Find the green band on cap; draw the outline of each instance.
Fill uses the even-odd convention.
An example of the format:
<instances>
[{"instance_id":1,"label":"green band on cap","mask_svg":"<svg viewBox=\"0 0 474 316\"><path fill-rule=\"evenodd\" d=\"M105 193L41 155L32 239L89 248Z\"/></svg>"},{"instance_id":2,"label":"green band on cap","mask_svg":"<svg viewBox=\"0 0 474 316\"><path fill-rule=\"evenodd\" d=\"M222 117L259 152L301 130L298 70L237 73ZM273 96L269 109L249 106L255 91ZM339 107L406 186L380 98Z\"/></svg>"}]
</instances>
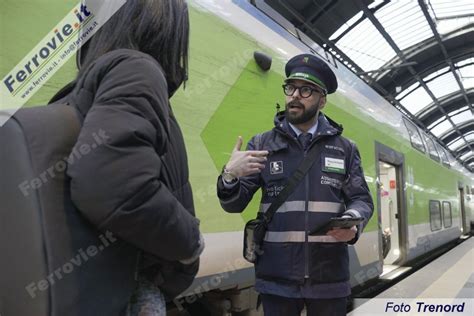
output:
<instances>
[{"instance_id":1,"label":"green band on cap","mask_svg":"<svg viewBox=\"0 0 474 316\"><path fill-rule=\"evenodd\" d=\"M304 79L312 81L319 86L325 89L327 89L324 83L318 78L310 74L299 72L297 72L292 74L287 78L290 79Z\"/></svg>"}]
</instances>

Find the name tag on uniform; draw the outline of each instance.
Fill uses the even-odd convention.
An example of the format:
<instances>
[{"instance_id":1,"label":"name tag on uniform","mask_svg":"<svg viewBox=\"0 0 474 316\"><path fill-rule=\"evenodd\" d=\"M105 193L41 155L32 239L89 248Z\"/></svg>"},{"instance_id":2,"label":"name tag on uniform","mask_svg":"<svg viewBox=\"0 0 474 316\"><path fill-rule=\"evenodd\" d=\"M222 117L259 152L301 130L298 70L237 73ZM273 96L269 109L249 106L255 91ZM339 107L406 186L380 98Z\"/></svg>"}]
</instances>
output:
<instances>
[{"instance_id":1,"label":"name tag on uniform","mask_svg":"<svg viewBox=\"0 0 474 316\"><path fill-rule=\"evenodd\" d=\"M324 162L323 171L329 172L333 172L343 174L345 174L345 163L344 159L333 158L329 157L324 157Z\"/></svg>"}]
</instances>

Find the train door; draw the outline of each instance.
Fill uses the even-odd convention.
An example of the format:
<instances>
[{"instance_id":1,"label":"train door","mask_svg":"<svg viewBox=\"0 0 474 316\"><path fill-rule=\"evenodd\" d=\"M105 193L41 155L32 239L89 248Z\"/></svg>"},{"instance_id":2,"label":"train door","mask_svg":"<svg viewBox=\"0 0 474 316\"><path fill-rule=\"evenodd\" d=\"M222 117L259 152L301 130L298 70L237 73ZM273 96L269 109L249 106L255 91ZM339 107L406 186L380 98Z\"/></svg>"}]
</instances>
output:
<instances>
[{"instance_id":1,"label":"train door","mask_svg":"<svg viewBox=\"0 0 474 316\"><path fill-rule=\"evenodd\" d=\"M465 199L464 188L462 184L459 184L458 188L459 188L460 211L461 221L461 228L462 234L467 234L469 231L467 223L467 219L465 207Z\"/></svg>"},{"instance_id":2,"label":"train door","mask_svg":"<svg viewBox=\"0 0 474 316\"><path fill-rule=\"evenodd\" d=\"M382 253L384 260L384 264L392 264L399 260L400 256L399 234L400 230L399 211L398 205L399 195L399 190L397 190L397 166L391 164L384 161L379 160L379 170L378 189L380 201L381 215L382 245Z\"/></svg>"},{"instance_id":3,"label":"train door","mask_svg":"<svg viewBox=\"0 0 474 316\"><path fill-rule=\"evenodd\" d=\"M377 200L379 219L379 246L381 259L384 265L384 274L397 267L403 261L406 254L407 230L404 191L404 156L400 153L380 143L376 143L377 165Z\"/></svg>"}]
</instances>

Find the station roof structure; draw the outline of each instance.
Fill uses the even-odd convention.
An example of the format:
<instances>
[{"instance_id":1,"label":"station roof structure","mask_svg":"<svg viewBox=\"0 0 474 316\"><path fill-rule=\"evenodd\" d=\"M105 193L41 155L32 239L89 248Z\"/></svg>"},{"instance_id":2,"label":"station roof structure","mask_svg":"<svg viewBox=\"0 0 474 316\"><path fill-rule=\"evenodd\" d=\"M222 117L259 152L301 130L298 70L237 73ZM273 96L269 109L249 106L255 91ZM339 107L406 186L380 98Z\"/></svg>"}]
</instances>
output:
<instances>
[{"instance_id":1,"label":"station roof structure","mask_svg":"<svg viewBox=\"0 0 474 316\"><path fill-rule=\"evenodd\" d=\"M462 164L474 173L474 1L470 0L294 0L251 0L258 7L270 7L279 14L271 16L284 27L294 28L297 34L304 34L323 47L355 73L450 152Z\"/></svg>"}]
</instances>

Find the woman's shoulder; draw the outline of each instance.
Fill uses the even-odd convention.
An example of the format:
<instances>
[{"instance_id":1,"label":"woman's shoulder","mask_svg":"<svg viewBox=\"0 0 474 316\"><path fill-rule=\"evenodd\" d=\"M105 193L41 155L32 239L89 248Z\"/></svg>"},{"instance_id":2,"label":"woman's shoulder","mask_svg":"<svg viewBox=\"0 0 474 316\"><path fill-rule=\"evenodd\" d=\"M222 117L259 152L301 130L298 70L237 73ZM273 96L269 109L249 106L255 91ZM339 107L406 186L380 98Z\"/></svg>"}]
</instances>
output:
<instances>
[{"instance_id":1,"label":"woman's shoulder","mask_svg":"<svg viewBox=\"0 0 474 316\"><path fill-rule=\"evenodd\" d=\"M156 122L155 127L159 127L158 118L162 120L161 125L167 125L166 119L169 117L168 110L168 95L166 78L158 62L152 57L144 53L138 51L127 49L119 49L107 53L96 59L93 66L84 73L84 80L81 86L92 95L94 96L94 104L101 106L114 107L120 104L122 113L126 110L135 113L141 112L140 115Z\"/></svg>"},{"instance_id":2,"label":"woman's shoulder","mask_svg":"<svg viewBox=\"0 0 474 316\"><path fill-rule=\"evenodd\" d=\"M115 87L122 86L120 94L124 92L134 94L141 91L145 91L149 90L153 93L160 93L167 90L167 85L165 73L159 63L151 56L145 53L135 50L129 49L119 49L107 53L98 58L83 74L83 78L88 86L88 90L93 91L99 88L99 86L104 86L108 89ZM137 85L140 86L140 91L135 91ZM133 91L124 91L130 89Z\"/></svg>"},{"instance_id":3,"label":"woman's shoulder","mask_svg":"<svg viewBox=\"0 0 474 316\"><path fill-rule=\"evenodd\" d=\"M159 67L159 62L150 55L140 51L131 49L121 48L122 49L117 49L106 53L99 58L98 57L98 61L103 60L128 60L141 59L148 60L158 65Z\"/></svg>"},{"instance_id":4,"label":"woman's shoulder","mask_svg":"<svg viewBox=\"0 0 474 316\"><path fill-rule=\"evenodd\" d=\"M140 51L129 49L118 49L107 53L103 55L96 60L95 64L101 68L108 68L108 70L117 66L124 67L129 64L134 67L138 67L142 70L149 70L149 72L155 72L158 70L163 74L163 70L161 66L158 61L151 56L147 54Z\"/></svg>"},{"instance_id":5,"label":"woman's shoulder","mask_svg":"<svg viewBox=\"0 0 474 316\"><path fill-rule=\"evenodd\" d=\"M84 89L94 96L94 101L98 104L110 104L110 100L121 99L133 104L133 107L137 109L144 109L150 104L155 112L167 117L166 113L160 113L167 109L168 103L168 89L165 75L158 62L152 57L144 53L138 51L127 49L119 49L107 53L96 59L82 74L75 89L78 93Z\"/></svg>"}]
</instances>

